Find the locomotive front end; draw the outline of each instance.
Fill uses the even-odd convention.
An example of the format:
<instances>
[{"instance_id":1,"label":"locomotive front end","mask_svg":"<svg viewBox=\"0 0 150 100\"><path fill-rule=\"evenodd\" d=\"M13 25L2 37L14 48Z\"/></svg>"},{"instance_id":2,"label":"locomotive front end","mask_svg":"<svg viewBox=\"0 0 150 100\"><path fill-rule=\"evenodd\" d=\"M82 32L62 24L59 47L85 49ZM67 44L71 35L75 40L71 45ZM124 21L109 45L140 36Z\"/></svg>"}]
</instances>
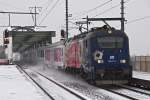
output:
<instances>
[{"instance_id":1,"label":"locomotive front end","mask_svg":"<svg viewBox=\"0 0 150 100\"><path fill-rule=\"evenodd\" d=\"M120 31L114 31L114 32L110 34L103 32L97 32L93 34L95 34L94 37L91 38L91 56L92 64L90 65L94 66L94 72L93 76L96 81L101 83L108 84L129 83L127 82L131 79L132 73L132 67L130 66L130 62L129 47L128 38L125 33L121 33Z\"/></svg>"}]
</instances>

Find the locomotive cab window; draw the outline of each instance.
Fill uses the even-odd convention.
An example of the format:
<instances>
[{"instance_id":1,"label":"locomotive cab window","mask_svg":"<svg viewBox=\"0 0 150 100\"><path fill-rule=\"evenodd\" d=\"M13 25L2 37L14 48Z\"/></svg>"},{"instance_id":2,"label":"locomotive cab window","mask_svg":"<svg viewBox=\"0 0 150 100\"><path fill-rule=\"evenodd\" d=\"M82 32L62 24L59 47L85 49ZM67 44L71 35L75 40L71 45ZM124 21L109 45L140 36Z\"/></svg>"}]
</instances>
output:
<instances>
[{"instance_id":1,"label":"locomotive cab window","mask_svg":"<svg viewBox=\"0 0 150 100\"><path fill-rule=\"evenodd\" d=\"M97 40L98 45L102 48L122 48L123 46L123 38L121 37L98 37Z\"/></svg>"}]
</instances>

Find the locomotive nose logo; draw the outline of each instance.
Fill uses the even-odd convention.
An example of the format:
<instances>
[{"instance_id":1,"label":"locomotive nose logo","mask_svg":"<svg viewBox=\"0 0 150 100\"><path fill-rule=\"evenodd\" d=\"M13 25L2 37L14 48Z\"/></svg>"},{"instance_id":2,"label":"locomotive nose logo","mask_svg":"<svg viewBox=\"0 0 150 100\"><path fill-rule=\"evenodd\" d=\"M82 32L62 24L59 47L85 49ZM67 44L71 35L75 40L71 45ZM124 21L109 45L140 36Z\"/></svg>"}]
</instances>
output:
<instances>
[{"instance_id":1,"label":"locomotive nose logo","mask_svg":"<svg viewBox=\"0 0 150 100\"><path fill-rule=\"evenodd\" d=\"M110 56L110 60L114 60L116 58L114 56Z\"/></svg>"}]
</instances>

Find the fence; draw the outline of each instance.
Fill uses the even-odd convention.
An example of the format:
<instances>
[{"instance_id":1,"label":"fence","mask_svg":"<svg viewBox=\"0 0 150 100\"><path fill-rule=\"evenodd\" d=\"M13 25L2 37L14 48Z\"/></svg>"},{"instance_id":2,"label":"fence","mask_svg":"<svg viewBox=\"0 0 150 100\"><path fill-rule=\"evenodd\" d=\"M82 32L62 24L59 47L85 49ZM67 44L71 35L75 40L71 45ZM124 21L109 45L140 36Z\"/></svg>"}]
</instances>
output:
<instances>
[{"instance_id":1,"label":"fence","mask_svg":"<svg viewBox=\"0 0 150 100\"><path fill-rule=\"evenodd\" d=\"M137 71L150 72L150 56L135 56L131 58L131 62L133 67L133 70Z\"/></svg>"}]
</instances>

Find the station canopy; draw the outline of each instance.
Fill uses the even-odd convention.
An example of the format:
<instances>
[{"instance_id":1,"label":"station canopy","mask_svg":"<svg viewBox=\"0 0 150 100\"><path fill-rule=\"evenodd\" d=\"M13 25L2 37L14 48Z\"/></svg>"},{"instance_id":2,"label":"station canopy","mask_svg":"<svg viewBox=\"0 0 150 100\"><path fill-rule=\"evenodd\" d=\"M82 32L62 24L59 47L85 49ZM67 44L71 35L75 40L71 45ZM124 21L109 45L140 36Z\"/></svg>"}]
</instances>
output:
<instances>
[{"instance_id":1,"label":"station canopy","mask_svg":"<svg viewBox=\"0 0 150 100\"><path fill-rule=\"evenodd\" d=\"M51 38L55 36L55 31L10 31L10 33L12 37L12 48L13 52L22 52L26 50L31 47L35 46L36 44L45 43L52 43L52 39Z\"/></svg>"}]
</instances>

